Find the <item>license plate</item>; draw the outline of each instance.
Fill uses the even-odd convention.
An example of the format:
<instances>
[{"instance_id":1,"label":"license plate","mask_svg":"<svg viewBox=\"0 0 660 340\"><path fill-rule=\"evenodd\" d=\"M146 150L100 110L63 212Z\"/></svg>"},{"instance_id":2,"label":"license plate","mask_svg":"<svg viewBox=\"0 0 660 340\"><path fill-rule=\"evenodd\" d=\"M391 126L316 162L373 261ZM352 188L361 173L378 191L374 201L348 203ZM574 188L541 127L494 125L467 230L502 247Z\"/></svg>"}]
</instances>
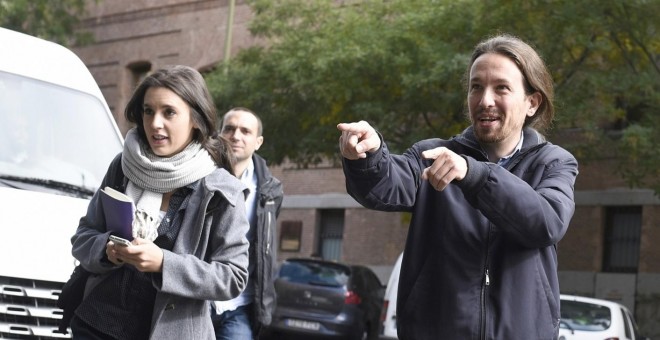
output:
<instances>
[{"instance_id":1,"label":"license plate","mask_svg":"<svg viewBox=\"0 0 660 340\"><path fill-rule=\"evenodd\" d=\"M320 329L320 323L316 322L312 322L303 320L291 319L286 319L285 324L290 327L298 328L317 331Z\"/></svg>"}]
</instances>

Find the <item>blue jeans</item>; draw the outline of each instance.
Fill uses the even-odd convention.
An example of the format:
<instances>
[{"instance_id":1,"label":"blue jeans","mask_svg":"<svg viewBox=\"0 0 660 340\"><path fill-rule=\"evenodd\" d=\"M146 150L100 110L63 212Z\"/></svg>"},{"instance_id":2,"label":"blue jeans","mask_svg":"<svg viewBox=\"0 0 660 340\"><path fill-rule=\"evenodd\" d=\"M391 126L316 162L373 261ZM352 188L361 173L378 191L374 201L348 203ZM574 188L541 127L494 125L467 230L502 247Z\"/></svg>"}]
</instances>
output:
<instances>
[{"instance_id":1,"label":"blue jeans","mask_svg":"<svg viewBox=\"0 0 660 340\"><path fill-rule=\"evenodd\" d=\"M241 306L232 311L227 311L219 315L216 313L214 308L212 308L212 320L216 336L216 340L253 340L252 327L251 328L252 308L252 304Z\"/></svg>"}]
</instances>

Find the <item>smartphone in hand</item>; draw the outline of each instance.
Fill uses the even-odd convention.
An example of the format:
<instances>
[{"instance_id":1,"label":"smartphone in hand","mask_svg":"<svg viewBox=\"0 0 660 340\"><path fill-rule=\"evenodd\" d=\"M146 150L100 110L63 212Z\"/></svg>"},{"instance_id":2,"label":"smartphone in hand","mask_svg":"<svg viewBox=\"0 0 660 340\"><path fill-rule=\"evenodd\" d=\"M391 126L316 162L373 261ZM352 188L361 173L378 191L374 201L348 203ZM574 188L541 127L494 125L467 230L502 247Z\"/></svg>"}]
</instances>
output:
<instances>
[{"instance_id":1,"label":"smartphone in hand","mask_svg":"<svg viewBox=\"0 0 660 340\"><path fill-rule=\"evenodd\" d=\"M116 244L124 246L130 246L131 244L131 242L125 239L114 235L110 235L108 239L112 241Z\"/></svg>"}]
</instances>

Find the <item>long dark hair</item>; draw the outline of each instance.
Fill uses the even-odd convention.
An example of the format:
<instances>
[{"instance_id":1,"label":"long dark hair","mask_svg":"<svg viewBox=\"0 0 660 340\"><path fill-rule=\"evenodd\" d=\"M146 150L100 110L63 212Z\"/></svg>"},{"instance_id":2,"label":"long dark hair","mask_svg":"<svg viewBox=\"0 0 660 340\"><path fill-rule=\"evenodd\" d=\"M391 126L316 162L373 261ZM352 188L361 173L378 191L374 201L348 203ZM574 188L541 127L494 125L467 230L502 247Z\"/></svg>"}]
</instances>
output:
<instances>
[{"instance_id":1,"label":"long dark hair","mask_svg":"<svg viewBox=\"0 0 660 340\"><path fill-rule=\"evenodd\" d=\"M523 83L527 95L537 92L541 94L542 100L536 114L526 118L524 125L533 127L542 133L551 126L554 116L555 111L553 102L554 98L554 85L553 80L544 62L537 52L529 45L517 37L507 34L502 34L488 39L481 42L476 46L467 69L465 79L467 84L468 82L470 69L477 58L482 55L488 53L494 53L502 55L509 58L517 65L523 76Z\"/></svg>"},{"instance_id":2,"label":"long dark hair","mask_svg":"<svg viewBox=\"0 0 660 340\"><path fill-rule=\"evenodd\" d=\"M216 110L205 82L201 74L196 70L190 67L181 65L175 65L159 69L147 76L138 86L135 90L125 109L125 116L128 121L136 124L139 138L142 143L148 144L142 118L145 93L149 88L158 87L169 89L176 94L190 106L193 121L198 128L194 131L193 139L201 144L209 153L219 168L224 168L232 174L235 160L232 150L228 141L217 133L217 119Z\"/></svg>"}]
</instances>

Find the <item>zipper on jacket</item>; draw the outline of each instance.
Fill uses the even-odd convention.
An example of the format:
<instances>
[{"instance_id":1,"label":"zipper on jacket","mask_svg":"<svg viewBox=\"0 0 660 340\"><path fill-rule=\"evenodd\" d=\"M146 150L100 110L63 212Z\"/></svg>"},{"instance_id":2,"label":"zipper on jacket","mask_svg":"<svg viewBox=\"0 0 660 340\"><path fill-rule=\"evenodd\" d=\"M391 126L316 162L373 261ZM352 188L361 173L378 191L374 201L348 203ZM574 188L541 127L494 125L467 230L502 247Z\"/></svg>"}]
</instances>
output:
<instances>
[{"instance_id":1,"label":"zipper on jacket","mask_svg":"<svg viewBox=\"0 0 660 340\"><path fill-rule=\"evenodd\" d=\"M489 251L491 228L490 223L489 225L486 241L486 253L485 257L484 274L483 283L481 289L481 304L480 327L481 333L480 340L486 340L487 324L487 290L490 284L489 265Z\"/></svg>"},{"instance_id":2,"label":"zipper on jacket","mask_svg":"<svg viewBox=\"0 0 660 340\"><path fill-rule=\"evenodd\" d=\"M484 283L481 290L481 310L480 323L481 335L480 339L485 340L486 338L486 300L486 293L487 289L490 284L490 280L488 266L485 270Z\"/></svg>"}]
</instances>

